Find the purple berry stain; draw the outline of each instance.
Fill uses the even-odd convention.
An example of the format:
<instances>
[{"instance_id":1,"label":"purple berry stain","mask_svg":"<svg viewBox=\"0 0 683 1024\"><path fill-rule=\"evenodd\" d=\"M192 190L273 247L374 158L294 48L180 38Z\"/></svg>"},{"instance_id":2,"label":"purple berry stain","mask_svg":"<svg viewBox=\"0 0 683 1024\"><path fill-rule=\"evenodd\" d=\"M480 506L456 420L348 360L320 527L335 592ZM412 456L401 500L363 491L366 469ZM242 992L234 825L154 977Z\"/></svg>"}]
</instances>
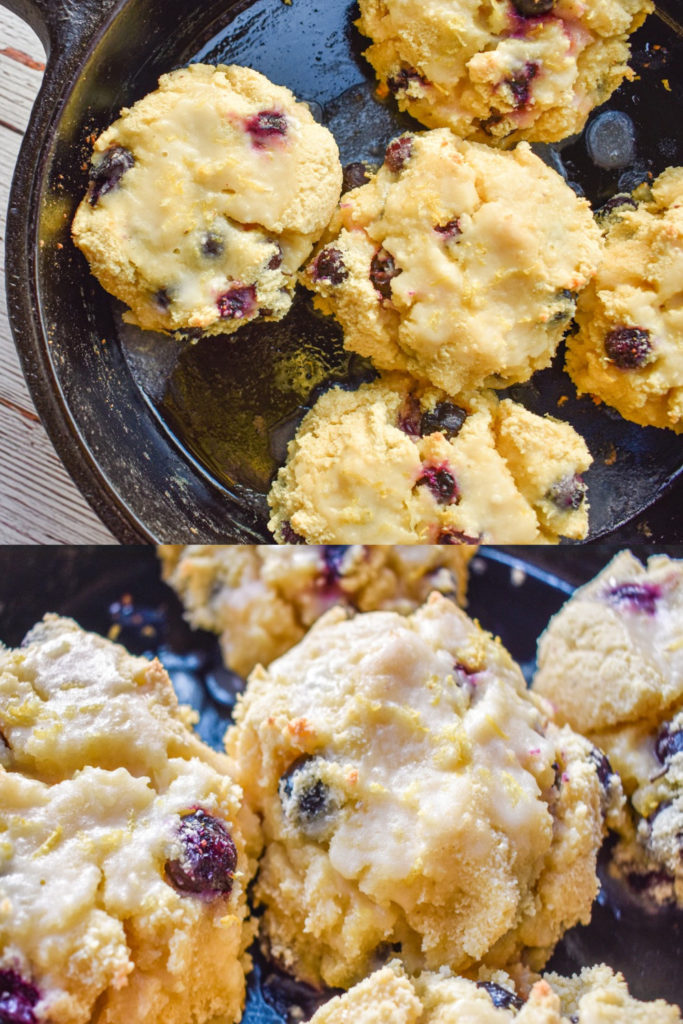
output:
<instances>
[{"instance_id":1,"label":"purple berry stain","mask_svg":"<svg viewBox=\"0 0 683 1024\"><path fill-rule=\"evenodd\" d=\"M611 586L606 593L606 597L609 603L621 608L626 608L631 611L651 615L655 613L658 600L661 596L661 590L657 585L649 583L624 582Z\"/></svg>"},{"instance_id":2,"label":"purple berry stain","mask_svg":"<svg viewBox=\"0 0 683 1024\"><path fill-rule=\"evenodd\" d=\"M177 833L182 849L181 855L176 859L167 861L165 868L167 879L181 893L198 895L209 899L229 895L232 890L235 869L237 864L237 852L231 836L225 824L202 809L198 808L181 818Z\"/></svg>"},{"instance_id":3,"label":"purple berry stain","mask_svg":"<svg viewBox=\"0 0 683 1024\"><path fill-rule=\"evenodd\" d=\"M383 300L390 300L392 296L391 281L402 272L396 265L394 258L386 249L380 248L375 254L371 262L370 273L370 279L375 289L380 295Z\"/></svg>"},{"instance_id":4,"label":"purple berry stain","mask_svg":"<svg viewBox=\"0 0 683 1024\"><path fill-rule=\"evenodd\" d=\"M459 220L455 218L442 225L436 225L434 230L442 236L446 242L454 239L462 233Z\"/></svg>"},{"instance_id":5,"label":"purple berry stain","mask_svg":"<svg viewBox=\"0 0 683 1024\"><path fill-rule=\"evenodd\" d=\"M275 110L262 110L246 120L245 125L246 129L251 136L254 146L259 149L263 149L274 142L278 143L284 140L288 132L287 120L284 114Z\"/></svg>"},{"instance_id":6,"label":"purple berry stain","mask_svg":"<svg viewBox=\"0 0 683 1024\"><path fill-rule=\"evenodd\" d=\"M11 970L0 970L0 1024L36 1024L37 1018L34 1009L40 998L39 992L35 986L23 980L18 974Z\"/></svg>"},{"instance_id":7,"label":"purple berry stain","mask_svg":"<svg viewBox=\"0 0 683 1024\"><path fill-rule=\"evenodd\" d=\"M130 151L120 146L113 146L105 152L99 163L90 169L90 180L91 190L89 196L89 201L92 206L96 205L101 197L115 189L123 176L135 163L134 157Z\"/></svg>"},{"instance_id":8,"label":"purple berry stain","mask_svg":"<svg viewBox=\"0 0 683 1024\"><path fill-rule=\"evenodd\" d=\"M323 547L324 577L324 582L326 586L334 586L342 575L341 568L348 546L349 545L327 545Z\"/></svg>"},{"instance_id":9,"label":"purple berry stain","mask_svg":"<svg viewBox=\"0 0 683 1024\"><path fill-rule=\"evenodd\" d=\"M410 135L404 135L394 140L387 147L385 155L385 163L389 170L397 174L401 171L412 155L413 145L413 137Z\"/></svg>"},{"instance_id":10,"label":"purple berry stain","mask_svg":"<svg viewBox=\"0 0 683 1024\"><path fill-rule=\"evenodd\" d=\"M256 312L256 287L252 285L247 286L237 285L219 296L216 302L221 319L242 319Z\"/></svg>"},{"instance_id":11,"label":"purple berry stain","mask_svg":"<svg viewBox=\"0 0 683 1024\"><path fill-rule=\"evenodd\" d=\"M427 486L438 503L444 505L457 504L460 496L456 481L453 475L444 467L425 466L421 475L416 482L416 486Z\"/></svg>"},{"instance_id":12,"label":"purple berry stain","mask_svg":"<svg viewBox=\"0 0 683 1024\"><path fill-rule=\"evenodd\" d=\"M311 275L314 282L325 281L335 286L340 285L348 276L348 271L344 264L341 251L333 247L329 247L322 250L312 263Z\"/></svg>"},{"instance_id":13,"label":"purple berry stain","mask_svg":"<svg viewBox=\"0 0 683 1024\"><path fill-rule=\"evenodd\" d=\"M607 356L618 368L626 370L635 369L643 365L647 360L652 348L648 330L637 327L619 327L610 331L605 337L604 346Z\"/></svg>"},{"instance_id":14,"label":"purple berry stain","mask_svg":"<svg viewBox=\"0 0 683 1024\"><path fill-rule=\"evenodd\" d=\"M527 106L529 99L531 81L537 76L539 68L538 64L534 62L527 62L524 67L505 80L504 81L512 93L515 110L520 110Z\"/></svg>"}]
</instances>

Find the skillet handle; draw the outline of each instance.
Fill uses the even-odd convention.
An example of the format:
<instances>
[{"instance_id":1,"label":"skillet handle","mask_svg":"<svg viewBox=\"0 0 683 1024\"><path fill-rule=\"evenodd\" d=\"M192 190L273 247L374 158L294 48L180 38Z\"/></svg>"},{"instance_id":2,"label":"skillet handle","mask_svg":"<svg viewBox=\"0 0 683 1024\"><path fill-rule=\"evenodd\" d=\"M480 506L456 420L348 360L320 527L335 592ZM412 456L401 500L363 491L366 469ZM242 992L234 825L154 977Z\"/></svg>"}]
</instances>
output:
<instances>
[{"instance_id":1,"label":"skillet handle","mask_svg":"<svg viewBox=\"0 0 683 1024\"><path fill-rule=\"evenodd\" d=\"M25 21L38 35L51 61L77 46L81 41L90 38L97 25L102 23L107 13L116 6L117 0L0 0L0 4Z\"/></svg>"}]
</instances>

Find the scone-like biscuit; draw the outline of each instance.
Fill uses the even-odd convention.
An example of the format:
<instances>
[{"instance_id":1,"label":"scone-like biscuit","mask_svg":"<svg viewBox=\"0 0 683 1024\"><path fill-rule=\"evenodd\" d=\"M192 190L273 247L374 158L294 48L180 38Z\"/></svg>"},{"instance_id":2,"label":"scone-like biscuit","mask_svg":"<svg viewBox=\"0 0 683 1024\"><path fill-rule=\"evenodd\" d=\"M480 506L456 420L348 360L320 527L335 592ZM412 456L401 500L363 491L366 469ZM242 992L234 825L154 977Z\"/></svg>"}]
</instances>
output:
<instances>
[{"instance_id":1,"label":"scone-like biscuit","mask_svg":"<svg viewBox=\"0 0 683 1024\"><path fill-rule=\"evenodd\" d=\"M603 261L594 280L579 299L576 315L580 330L567 341L567 369L580 392L595 395L633 422L683 432L683 168L670 168L658 177L651 188L639 188L633 200L625 196L606 218L606 246Z\"/></svg>"},{"instance_id":2,"label":"scone-like biscuit","mask_svg":"<svg viewBox=\"0 0 683 1024\"><path fill-rule=\"evenodd\" d=\"M616 776L600 783L595 753L585 739L550 722L544 702L527 691L520 670L500 644L442 595L435 593L410 617L377 610L348 619L343 609L331 609L288 654L253 672L226 739L249 805L262 817L266 845L254 893L264 905L263 936L273 956L300 978L346 987L361 979L393 948L413 971L447 965L459 971L481 962L497 967L524 961L535 969L543 965L564 929L588 917L597 888L595 865L607 803L620 797Z\"/></svg>"},{"instance_id":3,"label":"scone-like biscuit","mask_svg":"<svg viewBox=\"0 0 683 1024\"><path fill-rule=\"evenodd\" d=\"M288 460L273 483L268 499L273 513L269 525L279 543L300 539L316 543L365 542L378 544L399 543L538 543L557 542L560 536L583 538L589 525L586 486L580 476L593 462L584 441L568 423L534 414L510 400L499 401L494 393L478 393L456 405L440 390L419 385L405 374L387 374L384 378L362 386L354 393L338 387L325 393L305 417L288 449Z\"/></svg>"},{"instance_id":4,"label":"scone-like biscuit","mask_svg":"<svg viewBox=\"0 0 683 1024\"><path fill-rule=\"evenodd\" d=\"M683 562L653 555L646 568L628 552L622 552L590 583L577 592L552 621L539 642L539 669L533 688L551 700L561 720L586 733L602 749L621 778L632 809L631 822L613 856L612 867L657 901L683 903L682 837L683 833Z\"/></svg>"},{"instance_id":5,"label":"scone-like biscuit","mask_svg":"<svg viewBox=\"0 0 683 1024\"><path fill-rule=\"evenodd\" d=\"M206 334L229 333L257 317L278 321L290 308L298 270L326 226L340 194L342 173L336 143L328 130L316 123L307 106L257 72L244 67L195 64L161 77L158 89L124 112L95 142L90 187L75 216L72 234L102 286L131 308L125 319L144 328L162 331L197 329Z\"/></svg>"},{"instance_id":6,"label":"scone-like biscuit","mask_svg":"<svg viewBox=\"0 0 683 1024\"><path fill-rule=\"evenodd\" d=\"M244 1004L246 948L254 932L247 918L246 886L254 870L258 838L252 816L242 805L242 793L231 777L229 759L205 746L188 727L192 713L178 706L170 681L159 662L130 656L122 647L83 631L70 620L48 615L28 636L21 650L0 652L0 984L0 1006L20 1008L8 1019L29 1024L85 1024L95 1018L102 1024L170 1024L211 1021L219 1014L238 1021Z\"/></svg>"},{"instance_id":7,"label":"scone-like biscuit","mask_svg":"<svg viewBox=\"0 0 683 1024\"><path fill-rule=\"evenodd\" d=\"M518 1024L570 1024L578 1019L586 1024L675 1024L681 1020L679 1008L663 1000L643 1003L630 996L624 977L603 964L583 969L580 974L567 978L551 973L534 983L524 999L517 994L513 980L503 972L490 972L485 980L476 981L454 975L447 969L408 977L398 961L393 961L344 994L334 998L320 1008L311 1020L311 1024L426 1024L455 1024L461 1020L471 1024L501 1024L513 1020Z\"/></svg>"},{"instance_id":8,"label":"scone-like biscuit","mask_svg":"<svg viewBox=\"0 0 683 1024\"><path fill-rule=\"evenodd\" d=\"M468 562L476 549L472 546L324 546L320 547L223 545L164 545L159 548L164 578L179 594L191 625L218 633L225 664L245 677L259 662L265 666L299 641L308 629L330 606L338 604L361 611L382 609L408 613L424 601L433 589L453 597L462 605L465 601Z\"/></svg>"},{"instance_id":9,"label":"scone-like biscuit","mask_svg":"<svg viewBox=\"0 0 683 1024\"><path fill-rule=\"evenodd\" d=\"M459 135L493 143L527 140L557 141L581 130L591 109L607 100L626 75L630 77L628 35L638 27L654 6L649 0L593 0L588 4L569 0L496 0L492 4L476 0L431 0L430 4L409 0L360 0L361 17L357 25L374 41L365 53L381 82L380 90L394 94L400 107L430 127L448 126Z\"/></svg>"},{"instance_id":10,"label":"scone-like biscuit","mask_svg":"<svg viewBox=\"0 0 683 1024\"><path fill-rule=\"evenodd\" d=\"M594 274L601 255L601 237L588 205L524 143L508 153L458 139L449 130L404 135L390 143L382 167L368 183L344 195L320 249L301 276L304 283L316 293L314 305L337 318L344 329L344 346L370 358L381 369L406 370L454 395L478 386L497 387L528 379L535 370L548 366L573 314L576 296Z\"/></svg>"}]
</instances>

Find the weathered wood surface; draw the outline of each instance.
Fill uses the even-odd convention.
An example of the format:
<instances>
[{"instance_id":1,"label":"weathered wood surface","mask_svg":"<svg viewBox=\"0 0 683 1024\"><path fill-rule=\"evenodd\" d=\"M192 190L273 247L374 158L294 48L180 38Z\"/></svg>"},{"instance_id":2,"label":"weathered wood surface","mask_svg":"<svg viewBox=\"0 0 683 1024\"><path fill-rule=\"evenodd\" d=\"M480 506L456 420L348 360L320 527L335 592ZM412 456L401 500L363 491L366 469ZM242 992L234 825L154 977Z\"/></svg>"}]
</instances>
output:
<instances>
[{"instance_id":1,"label":"weathered wood surface","mask_svg":"<svg viewBox=\"0 0 683 1024\"><path fill-rule=\"evenodd\" d=\"M64 468L37 416L24 380L8 323L5 294L4 249L8 195L14 167L33 102L40 86L44 65L44 53L36 36L21 20L0 8L0 543L111 543L114 539L81 495Z\"/></svg>"}]
</instances>

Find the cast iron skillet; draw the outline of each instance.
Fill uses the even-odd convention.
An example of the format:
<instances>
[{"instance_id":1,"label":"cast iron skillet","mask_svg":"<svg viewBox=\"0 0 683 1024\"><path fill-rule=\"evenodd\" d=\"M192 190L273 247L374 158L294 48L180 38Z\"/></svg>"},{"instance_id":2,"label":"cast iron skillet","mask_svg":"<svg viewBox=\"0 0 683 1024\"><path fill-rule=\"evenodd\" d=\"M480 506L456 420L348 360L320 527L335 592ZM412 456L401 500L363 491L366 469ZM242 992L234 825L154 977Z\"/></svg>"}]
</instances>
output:
<instances>
[{"instance_id":1,"label":"cast iron skillet","mask_svg":"<svg viewBox=\"0 0 683 1024\"><path fill-rule=\"evenodd\" d=\"M17 166L8 215L7 280L11 325L33 397L60 456L96 511L121 541L269 541L265 493L302 412L330 381L355 381L368 376L368 366L344 353L336 324L313 314L308 297L300 295L293 312L282 324L244 327L233 340L211 339L189 346L123 327L119 306L100 289L68 237L70 220L87 184L88 138L114 120L120 109L154 88L159 75L196 59L248 64L295 90L335 132L344 163L361 158L380 163L385 143L412 122L374 99L372 71L361 56L364 43L352 24L357 9L348 0L191 0L0 0L35 27L49 54L47 70ZM537 411L550 411L572 421L585 436L596 460L588 475L592 508L592 538L608 536L623 542L654 533L655 539L683 540L678 511L683 490L680 438L669 431L639 428L587 399L577 400L568 379L560 372L558 364L512 392ZM677 33L679 0L667 0L666 21L652 16L633 40L638 82L622 87L608 107L628 112L637 124L637 152L630 167L600 172L588 162L583 139L549 155L599 205L625 182L683 160L683 39ZM661 496L655 511L643 512Z\"/></svg>"}]
</instances>

